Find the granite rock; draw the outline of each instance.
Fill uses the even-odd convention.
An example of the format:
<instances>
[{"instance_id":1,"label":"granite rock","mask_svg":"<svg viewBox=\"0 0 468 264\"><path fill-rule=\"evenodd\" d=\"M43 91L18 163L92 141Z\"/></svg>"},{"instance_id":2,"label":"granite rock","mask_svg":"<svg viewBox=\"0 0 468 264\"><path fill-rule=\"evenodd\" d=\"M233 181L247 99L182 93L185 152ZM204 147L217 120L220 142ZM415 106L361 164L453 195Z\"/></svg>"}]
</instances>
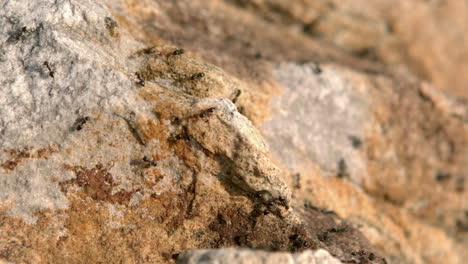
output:
<instances>
[{"instance_id":1,"label":"granite rock","mask_svg":"<svg viewBox=\"0 0 468 264\"><path fill-rule=\"evenodd\" d=\"M223 257L244 258L260 263L284 259L285 263L304 263L308 257L319 263L460 263L467 258L467 238L468 106L464 90L451 85L452 76L461 76L458 69L440 71L426 66L448 61L458 54L452 49L443 57L441 52L425 57L421 42L410 34L422 20L431 25L431 30L420 32L429 38L439 31L446 35L429 47L461 47L451 40L458 38L440 30L446 22L462 29L461 23L434 14L438 2L398 1L394 8L382 1L355 3L351 1L295 1L287 5L280 1L167 1L143 0L29 1L4 1L0 6L0 261L15 263L118 263L171 263ZM391 15L400 7L411 28L401 28ZM411 18L411 5L420 6L419 17ZM447 1L445 8L463 8L463 4ZM463 59L456 62L463 69Z\"/></svg>"},{"instance_id":2,"label":"granite rock","mask_svg":"<svg viewBox=\"0 0 468 264\"><path fill-rule=\"evenodd\" d=\"M318 250L314 251L308 250L298 253L293 254L287 253L274 253L244 249L226 248L225 249L209 250L195 250L189 251L179 256L177 263L182 264L202 264L217 263L221 264L225 263L266 264L338 264L343 263L334 258L325 250Z\"/></svg>"}]
</instances>

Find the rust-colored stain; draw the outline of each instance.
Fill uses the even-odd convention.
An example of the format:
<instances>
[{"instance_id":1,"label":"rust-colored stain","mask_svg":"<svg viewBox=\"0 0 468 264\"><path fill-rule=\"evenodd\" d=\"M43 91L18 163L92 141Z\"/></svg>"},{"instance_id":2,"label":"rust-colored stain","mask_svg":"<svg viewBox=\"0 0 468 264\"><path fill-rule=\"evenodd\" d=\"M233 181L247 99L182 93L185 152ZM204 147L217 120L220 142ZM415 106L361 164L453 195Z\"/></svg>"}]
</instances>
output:
<instances>
[{"instance_id":1,"label":"rust-colored stain","mask_svg":"<svg viewBox=\"0 0 468 264\"><path fill-rule=\"evenodd\" d=\"M82 187L87 196L88 196L95 200L104 201L121 204L128 204L134 192L130 192L122 190L112 195L113 187L115 187L115 183L112 176L108 171L109 168L103 166L103 165L99 163L93 168L88 168L81 166L72 166L64 163L64 168L75 173L76 177L75 179L70 180L60 183L63 192L66 193L71 185L75 185Z\"/></svg>"},{"instance_id":2,"label":"rust-colored stain","mask_svg":"<svg viewBox=\"0 0 468 264\"><path fill-rule=\"evenodd\" d=\"M30 159L34 158L39 159L48 159L48 156L53 153L58 152L58 147L54 145L55 146L49 146L44 148L40 148L36 150L31 150L33 149L29 147L14 149L5 149L4 152L9 154L10 158L6 161L0 164L0 167L8 171L13 171L16 167L22 163L24 159Z\"/></svg>"}]
</instances>

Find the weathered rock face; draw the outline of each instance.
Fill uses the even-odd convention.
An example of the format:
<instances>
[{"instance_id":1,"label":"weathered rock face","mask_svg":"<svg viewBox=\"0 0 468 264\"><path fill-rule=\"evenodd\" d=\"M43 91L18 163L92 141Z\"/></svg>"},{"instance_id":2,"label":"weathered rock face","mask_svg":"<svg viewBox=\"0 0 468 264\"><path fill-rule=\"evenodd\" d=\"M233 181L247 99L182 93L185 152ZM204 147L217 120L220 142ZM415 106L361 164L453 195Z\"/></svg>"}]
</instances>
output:
<instances>
[{"instance_id":1,"label":"weathered rock face","mask_svg":"<svg viewBox=\"0 0 468 264\"><path fill-rule=\"evenodd\" d=\"M462 263L467 257L468 194L465 190L468 174L468 107L461 88L449 88L452 75L460 77L459 69L440 72L430 67L422 74L421 67L454 57L455 52L424 58L416 50L420 40L393 25L390 35L387 23L391 16L382 12L386 2L364 3L361 11L349 1L332 4L325 1L297 1L287 6L281 1L97 1L25 1L0 2L0 260L12 262L107 263L215 263L219 258L256 263L425 263ZM434 26L428 37L445 24L435 18L436 4L407 1L426 10L422 19ZM196 248L235 247L293 252L321 249L297 254L228 249L184 252ZM455 30L433 46L444 47L460 32ZM399 51L401 46L408 47L407 53Z\"/></svg>"},{"instance_id":2,"label":"weathered rock face","mask_svg":"<svg viewBox=\"0 0 468 264\"><path fill-rule=\"evenodd\" d=\"M195 250L187 252L180 256L178 263L185 264L210 263L218 263L222 264L235 263L264 264L314 264L318 263L327 264L338 264L342 263L327 252L323 250L318 250L314 252L308 250L301 253L292 254L288 253L274 253L242 249L226 248L228 249L210 250Z\"/></svg>"},{"instance_id":3,"label":"weathered rock face","mask_svg":"<svg viewBox=\"0 0 468 264\"><path fill-rule=\"evenodd\" d=\"M306 34L354 55L387 64L393 67L401 67L423 79L431 81L438 87L466 99L467 95L465 86L468 81L465 74L468 63L466 59L468 51L461 47L466 41L467 18L465 14L468 7L468 2L454 0L438 1L398 0L394 1L382 0L371 1L361 0L304 0L288 2L277 0L258 0L254 1L238 0L229 0L229 2L254 12L271 22L287 26L297 31L302 31Z\"/></svg>"}]
</instances>

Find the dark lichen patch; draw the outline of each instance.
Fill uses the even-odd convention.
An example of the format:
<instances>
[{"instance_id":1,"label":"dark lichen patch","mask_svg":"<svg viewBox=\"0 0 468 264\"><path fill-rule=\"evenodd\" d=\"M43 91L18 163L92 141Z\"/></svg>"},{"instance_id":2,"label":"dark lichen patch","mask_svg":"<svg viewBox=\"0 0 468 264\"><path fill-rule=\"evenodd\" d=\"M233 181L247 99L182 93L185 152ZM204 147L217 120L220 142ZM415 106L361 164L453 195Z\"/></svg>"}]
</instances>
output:
<instances>
[{"instance_id":1,"label":"dark lichen patch","mask_svg":"<svg viewBox=\"0 0 468 264\"><path fill-rule=\"evenodd\" d=\"M151 196L152 201L158 203L161 209L157 213L155 212L154 216L155 220L165 225L167 231L170 235L179 228L183 226L184 222L190 219L196 215L197 208L195 208L194 200L196 195L195 188L195 184L194 182L186 188L181 188L182 190L181 194L176 194L171 192L167 192L163 194L159 195L153 194Z\"/></svg>"},{"instance_id":2,"label":"dark lichen patch","mask_svg":"<svg viewBox=\"0 0 468 264\"><path fill-rule=\"evenodd\" d=\"M252 231L253 226L249 218L249 214L242 208L231 208L227 207L220 210L216 216L209 225L209 227L212 231L217 232L219 236L216 242L217 247L222 247L232 245L244 246L248 246L249 242L249 236Z\"/></svg>"},{"instance_id":3,"label":"dark lichen patch","mask_svg":"<svg viewBox=\"0 0 468 264\"><path fill-rule=\"evenodd\" d=\"M86 196L98 201L104 201L112 203L124 204L128 204L131 198L133 193L137 191L130 192L123 190L113 194L113 189L116 185L111 174L109 172L110 168L106 167L99 163L93 168L88 168L81 166L75 166L64 164L64 169L72 172L76 175L75 179L70 180L59 183L61 187L62 192L67 193L71 186L77 186L81 187Z\"/></svg>"},{"instance_id":4,"label":"dark lichen patch","mask_svg":"<svg viewBox=\"0 0 468 264\"><path fill-rule=\"evenodd\" d=\"M382 263L381 258L376 255L375 250L368 240L354 227L345 220L341 219L335 214L330 214L326 211L310 204L310 202L306 202L300 211L301 215L304 220L306 230L314 236L319 242L320 248L324 248L344 263L367 263ZM352 254L363 249L366 253L364 261L359 258L362 256L356 256Z\"/></svg>"},{"instance_id":5,"label":"dark lichen patch","mask_svg":"<svg viewBox=\"0 0 468 264\"><path fill-rule=\"evenodd\" d=\"M246 208L226 207L220 210L209 226L212 231L218 234L219 238L216 241L216 247L229 247L233 246L246 247L274 251L287 251L294 252L303 250L309 248L315 248L316 244L310 237L301 225L289 223L282 218L271 214L265 214L262 206L256 205L249 213Z\"/></svg>"}]
</instances>

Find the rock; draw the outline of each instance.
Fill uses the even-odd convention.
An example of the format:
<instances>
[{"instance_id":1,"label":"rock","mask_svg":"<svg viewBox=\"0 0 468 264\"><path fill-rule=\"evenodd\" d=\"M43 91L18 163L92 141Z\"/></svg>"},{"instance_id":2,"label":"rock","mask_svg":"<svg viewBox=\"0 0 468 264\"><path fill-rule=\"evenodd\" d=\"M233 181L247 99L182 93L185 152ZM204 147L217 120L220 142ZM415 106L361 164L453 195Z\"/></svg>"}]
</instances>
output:
<instances>
[{"instance_id":1,"label":"rock","mask_svg":"<svg viewBox=\"0 0 468 264\"><path fill-rule=\"evenodd\" d=\"M463 76L467 66L466 55L468 51L458 45L465 40L467 3L455 0L441 1L409 1L405 0L391 1L382 0L369 2L364 0L340 0L296 1L292 4L285 4L277 0L246 1L242 0L229 0L234 4L254 12L279 25L288 25L293 31L302 30L314 38L325 41L329 45L333 45L352 54L391 65L395 68L403 67L423 79L433 82L438 88L446 90L460 97L468 98L465 87L468 80Z\"/></svg>"},{"instance_id":2,"label":"rock","mask_svg":"<svg viewBox=\"0 0 468 264\"><path fill-rule=\"evenodd\" d=\"M331 65L321 64L321 74L315 74L316 64L286 64L277 66L275 75L284 88L283 93L272 101L275 108L270 120L264 123L262 129L275 157L292 171L289 182L293 189L293 196L327 210L331 210L347 219L356 219L361 231L373 240L377 247L389 253L391 259L398 263L408 261L414 263L433 261L447 261L451 263L460 263L464 255L463 246L457 247L457 241L466 239L464 234L458 231L466 210L463 174L467 169L467 150L465 141L468 130L464 118L466 107L461 100L456 100L426 84L408 81L403 87L399 87L383 76L369 76ZM402 234L402 238L390 237L378 229L395 230ZM444 242L436 247L423 243L435 236ZM443 133L429 134L436 127L442 129ZM421 251L412 245L425 245ZM351 199L347 200L339 197L338 193ZM428 114L423 118L418 115L422 112ZM427 230L415 234L412 230ZM418 135L427 134L423 141ZM391 246L405 244L403 248ZM337 193L328 191L333 188Z\"/></svg>"},{"instance_id":3,"label":"rock","mask_svg":"<svg viewBox=\"0 0 468 264\"><path fill-rule=\"evenodd\" d=\"M459 89L446 88L453 72L419 71L417 66L443 61L441 53L422 57L410 47L421 45L401 29L388 26L392 13L383 15L383 1L367 2L358 10L353 2L299 1L286 5L281 1L149 1L92 0L80 1L23 0L0 3L0 262L66 263L101 262L175 263L179 255L181 261L200 261L204 258L244 257L258 261L273 261L335 263L464 263L467 238L466 174L468 170L468 106ZM424 15L436 29L442 26L428 12L435 4L406 2L426 7ZM451 35L430 47L450 47ZM408 56L400 54L400 47L409 47Z\"/></svg>"},{"instance_id":4,"label":"rock","mask_svg":"<svg viewBox=\"0 0 468 264\"><path fill-rule=\"evenodd\" d=\"M349 177L358 183L365 170L365 161L358 156L356 148L350 143L350 137L362 138L363 134L362 124L368 119L369 100L360 94L343 75L339 73L339 69L316 64L299 65L295 64L283 64L274 69L274 75L285 89L285 95L279 96L273 103L278 112L272 116L270 120L263 124L263 128L266 138L270 141L271 150L290 170L295 171L304 158L310 159L325 172L330 172L332 176Z\"/></svg>"},{"instance_id":5,"label":"rock","mask_svg":"<svg viewBox=\"0 0 468 264\"><path fill-rule=\"evenodd\" d=\"M308 250L301 253L292 254L288 253L272 253L261 251L257 251L245 249L225 248L227 249L209 250L193 250L185 253L179 256L177 263L182 264L188 264L229 263L270 264L297 264L338 264L342 262L332 257L326 250L318 250L314 251Z\"/></svg>"}]
</instances>

